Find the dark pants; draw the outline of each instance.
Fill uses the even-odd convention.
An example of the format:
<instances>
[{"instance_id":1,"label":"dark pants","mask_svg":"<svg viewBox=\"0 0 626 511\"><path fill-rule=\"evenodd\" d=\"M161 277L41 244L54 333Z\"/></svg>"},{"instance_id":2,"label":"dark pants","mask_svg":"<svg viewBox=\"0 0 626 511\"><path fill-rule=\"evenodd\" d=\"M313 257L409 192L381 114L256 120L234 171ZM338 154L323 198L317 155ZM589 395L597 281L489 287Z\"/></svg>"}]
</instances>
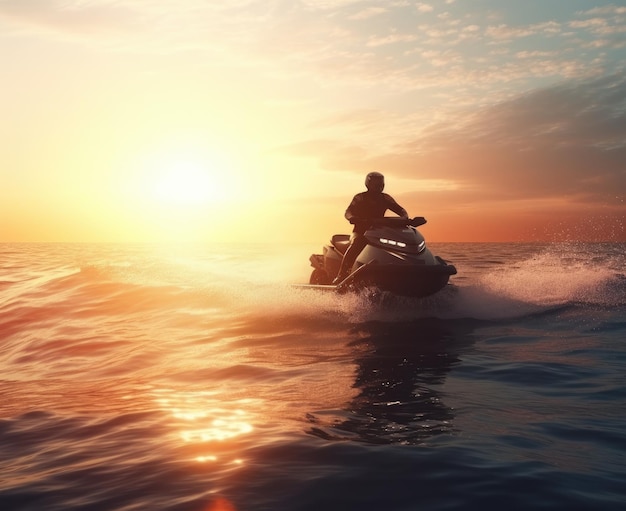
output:
<instances>
[{"instance_id":1,"label":"dark pants","mask_svg":"<svg viewBox=\"0 0 626 511\"><path fill-rule=\"evenodd\" d=\"M344 255L337 278L337 280L342 280L347 277L353 264L360 253L367 244L366 237L362 234L352 232L350 243Z\"/></svg>"}]
</instances>

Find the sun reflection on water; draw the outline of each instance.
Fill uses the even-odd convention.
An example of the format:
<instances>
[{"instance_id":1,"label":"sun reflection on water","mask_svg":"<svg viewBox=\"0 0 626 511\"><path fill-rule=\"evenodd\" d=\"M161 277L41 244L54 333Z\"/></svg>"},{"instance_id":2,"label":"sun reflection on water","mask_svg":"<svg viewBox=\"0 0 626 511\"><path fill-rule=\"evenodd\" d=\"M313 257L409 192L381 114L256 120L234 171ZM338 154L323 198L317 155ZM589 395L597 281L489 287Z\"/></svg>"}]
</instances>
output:
<instances>
[{"instance_id":1,"label":"sun reflection on water","mask_svg":"<svg viewBox=\"0 0 626 511\"><path fill-rule=\"evenodd\" d=\"M201 422L201 428L182 431L181 436L185 442L197 443L201 442L222 441L248 433L254 429L248 421L248 414L242 410L238 409L233 411L219 409L213 409L201 414L175 414L176 418L181 418L190 422ZM194 417L189 420L189 416ZM207 422L203 422L205 418Z\"/></svg>"},{"instance_id":2,"label":"sun reflection on water","mask_svg":"<svg viewBox=\"0 0 626 511\"><path fill-rule=\"evenodd\" d=\"M155 400L161 409L167 412L175 421L175 426L183 447L192 451L191 458L198 463L224 462L236 466L243 465L244 461L235 452L241 439L254 431L252 412L245 410L254 404L252 399L238 399L230 402L219 391L186 391L182 392L169 389L161 389L156 392Z\"/></svg>"}]
</instances>

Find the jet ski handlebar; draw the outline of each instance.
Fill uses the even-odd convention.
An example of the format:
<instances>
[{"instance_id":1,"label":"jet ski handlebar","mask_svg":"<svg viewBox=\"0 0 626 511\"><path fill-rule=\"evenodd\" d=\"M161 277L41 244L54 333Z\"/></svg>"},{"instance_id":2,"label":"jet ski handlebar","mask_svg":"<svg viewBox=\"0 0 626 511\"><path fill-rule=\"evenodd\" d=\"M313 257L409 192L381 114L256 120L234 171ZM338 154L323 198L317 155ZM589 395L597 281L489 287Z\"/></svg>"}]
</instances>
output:
<instances>
[{"instance_id":1,"label":"jet ski handlebar","mask_svg":"<svg viewBox=\"0 0 626 511\"><path fill-rule=\"evenodd\" d=\"M378 227L397 227L401 228L411 225L409 226L417 227L423 225L428 221L423 217L406 218L398 217L382 217L384 218L370 219L358 219L357 222L368 222L371 226Z\"/></svg>"}]
</instances>

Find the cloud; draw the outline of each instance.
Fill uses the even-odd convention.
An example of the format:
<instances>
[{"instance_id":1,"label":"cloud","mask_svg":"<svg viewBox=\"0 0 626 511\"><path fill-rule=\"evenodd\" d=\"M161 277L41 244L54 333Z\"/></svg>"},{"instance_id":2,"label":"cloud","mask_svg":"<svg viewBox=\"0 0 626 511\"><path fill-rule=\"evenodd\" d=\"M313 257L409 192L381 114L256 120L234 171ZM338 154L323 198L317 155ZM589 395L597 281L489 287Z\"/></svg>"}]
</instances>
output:
<instances>
[{"instance_id":1,"label":"cloud","mask_svg":"<svg viewBox=\"0 0 626 511\"><path fill-rule=\"evenodd\" d=\"M258 0L228 0L221 2L190 0L175 6L167 0L116 0L67 1L55 0L0 0L0 21L14 29L42 28L74 37L111 40L124 44L142 46L148 51L208 51L230 65L254 67L256 75L277 81L283 91L291 80L321 85L303 100L320 101L314 94L320 90L330 102L341 98L341 94L349 94L355 110L371 110L371 95L384 90L382 101L402 93L409 100L419 96L444 98L451 104L487 104L529 88L534 81L579 80L583 77L598 76L613 63L610 50L626 43L626 13L621 7L609 6L576 13L575 19L559 22L550 20L526 25L487 25L478 13L453 11L458 5L447 1L450 16L443 19L429 17L429 24L419 24L423 18L417 10L432 11L434 3L390 2L383 7L356 0L308 0L296 3L265 2ZM575 46L532 44L524 45L530 35L562 38ZM431 108L426 99L408 109L425 111ZM612 29L611 35L600 38L593 31ZM559 124L555 123L548 135L556 136ZM213 65L215 59L198 60ZM407 23L407 16L412 16L415 23Z\"/></svg>"},{"instance_id":2,"label":"cloud","mask_svg":"<svg viewBox=\"0 0 626 511\"><path fill-rule=\"evenodd\" d=\"M0 25L5 35L27 35L43 38L69 40L84 44L101 45L117 51L128 49L135 53L173 53L199 50L212 53L248 45L252 48L260 38L283 20L289 18L290 10L279 11L274 2L239 0L225 0L221 2L206 2L202 0L188 0L176 4L166 0L77 0L70 2L62 0L0 0Z\"/></svg>"},{"instance_id":3,"label":"cloud","mask_svg":"<svg viewBox=\"0 0 626 511\"><path fill-rule=\"evenodd\" d=\"M88 34L108 32L117 32L128 31L137 27L138 18L135 11L130 7L125 5L107 2L75 2L71 3L54 0L0 0L0 20L17 29L26 30L35 28L58 32Z\"/></svg>"},{"instance_id":4,"label":"cloud","mask_svg":"<svg viewBox=\"0 0 626 511\"><path fill-rule=\"evenodd\" d=\"M515 201L530 204L534 201L558 201L572 205L623 208L626 197L626 72L589 80L564 83L527 93L513 99L463 115L459 114L456 124L435 125L418 138L399 144L395 151L377 155L354 147L341 148L337 143L318 143L313 147L300 146L299 151L313 150L328 170L363 173L375 169L384 170L397 179L415 180L415 189L421 201L420 184L422 180L439 180L456 186L456 190L450 191L453 186L444 187L439 198L446 196L457 204L475 204L486 208L490 202Z\"/></svg>"},{"instance_id":5,"label":"cloud","mask_svg":"<svg viewBox=\"0 0 626 511\"><path fill-rule=\"evenodd\" d=\"M530 26L526 27L514 27L503 24L496 26L489 26L486 30L486 35L497 40L508 40L518 38L528 37L536 33L536 29Z\"/></svg>"},{"instance_id":6,"label":"cloud","mask_svg":"<svg viewBox=\"0 0 626 511\"><path fill-rule=\"evenodd\" d=\"M68 2L60 0L0 0L0 28L2 32L54 36L89 44L99 44L117 51L174 54L178 52L204 53L207 62L252 68L284 80L297 75L324 82L325 87L362 84L367 86L382 86L401 91L457 86L461 83L484 89L507 86L519 90L534 78L584 76L616 61L619 56L612 55L626 45L626 14L616 7L579 12L562 21L548 20L532 24L488 24L483 14L447 1L445 16L429 16L426 24L424 14L435 11L434 3L397 1L378 6L364 0L305 0L291 3L265 0L226 0L219 2L189 0L175 4L167 0L97 0ZM550 44L551 54L547 55L545 40L557 38L562 44ZM509 55L526 55L525 62L512 62ZM425 52L438 52L438 58L423 58Z\"/></svg>"},{"instance_id":7,"label":"cloud","mask_svg":"<svg viewBox=\"0 0 626 511\"><path fill-rule=\"evenodd\" d=\"M419 2L418 2L416 6L418 11L422 13L427 13L432 12L434 11L434 7L432 5Z\"/></svg>"},{"instance_id":8,"label":"cloud","mask_svg":"<svg viewBox=\"0 0 626 511\"><path fill-rule=\"evenodd\" d=\"M416 159L435 165L435 174L460 181L500 196L519 199L537 197L569 197L572 201L620 204L626 193L626 72L597 79L559 85L531 92L475 113L454 130L444 126L412 143L413 148L419 148L423 155ZM404 165L403 173L410 175L412 171L409 165ZM410 156L405 154L404 158L411 162Z\"/></svg>"},{"instance_id":9,"label":"cloud","mask_svg":"<svg viewBox=\"0 0 626 511\"><path fill-rule=\"evenodd\" d=\"M388 45L396 43L402 43L411 42L417 40L417 36L410 34L391 34L384 36L373 36L367 41L366 45L369 47L375 47Z\"/></svg>"},{"instance_id":10,"label":"cloud","mask_svg":"<svg viewBox=\"0 0 626 511\"><path fill-rule=\"evenodd\" d=\"M583 15L599 15L597 14L606 15L615 15L626 14L626 7L620 7L613 5L608 5L606 6L596 7L586 11L580 11L576 14Z\"/></svg>"},{"instance_id":11,"label":"cloud","mask_svg":"<svg viewBox=\"0 0 626 511\"><path fill-rule=\"evenodd\" d=\"M388 11L386 8L378 7L368 7L361 11L360 11L353 15L349 16L350 19L359 20L367 19L373 17L378 16Z\"/></svg>"}]
</instances>

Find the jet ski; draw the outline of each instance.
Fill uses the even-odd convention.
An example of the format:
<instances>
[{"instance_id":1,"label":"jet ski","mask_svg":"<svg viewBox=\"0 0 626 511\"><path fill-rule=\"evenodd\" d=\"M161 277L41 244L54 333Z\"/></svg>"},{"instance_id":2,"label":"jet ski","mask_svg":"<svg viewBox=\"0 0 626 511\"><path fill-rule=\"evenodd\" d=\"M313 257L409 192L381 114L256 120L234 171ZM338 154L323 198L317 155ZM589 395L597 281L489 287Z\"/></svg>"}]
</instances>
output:
<instances>
[{"instance_id":1,"label":"jet ski","mask_svg":"<svg viewBox=\"0 0 626 511\"><path fill-rule=\"evenodd\" d=\"M426 223L425 217L416 217L411 219L396 217L386 217L373 220L364 235L368 243L357 257L348 276L335 286L331 284L338 274L343 256L350 243L350 234L336 234L332 236L329 244L324 246L322 254L312 254L309 259L313 268L308 287L327 290L332 289L341 292L373 288L399 295L413 297L425 297L438 292L448 284L449 277L457 273L455 266L449 264L440 257L432 254L426 246L425 239L416 227Z\"/></svg>"}]
</instances>

